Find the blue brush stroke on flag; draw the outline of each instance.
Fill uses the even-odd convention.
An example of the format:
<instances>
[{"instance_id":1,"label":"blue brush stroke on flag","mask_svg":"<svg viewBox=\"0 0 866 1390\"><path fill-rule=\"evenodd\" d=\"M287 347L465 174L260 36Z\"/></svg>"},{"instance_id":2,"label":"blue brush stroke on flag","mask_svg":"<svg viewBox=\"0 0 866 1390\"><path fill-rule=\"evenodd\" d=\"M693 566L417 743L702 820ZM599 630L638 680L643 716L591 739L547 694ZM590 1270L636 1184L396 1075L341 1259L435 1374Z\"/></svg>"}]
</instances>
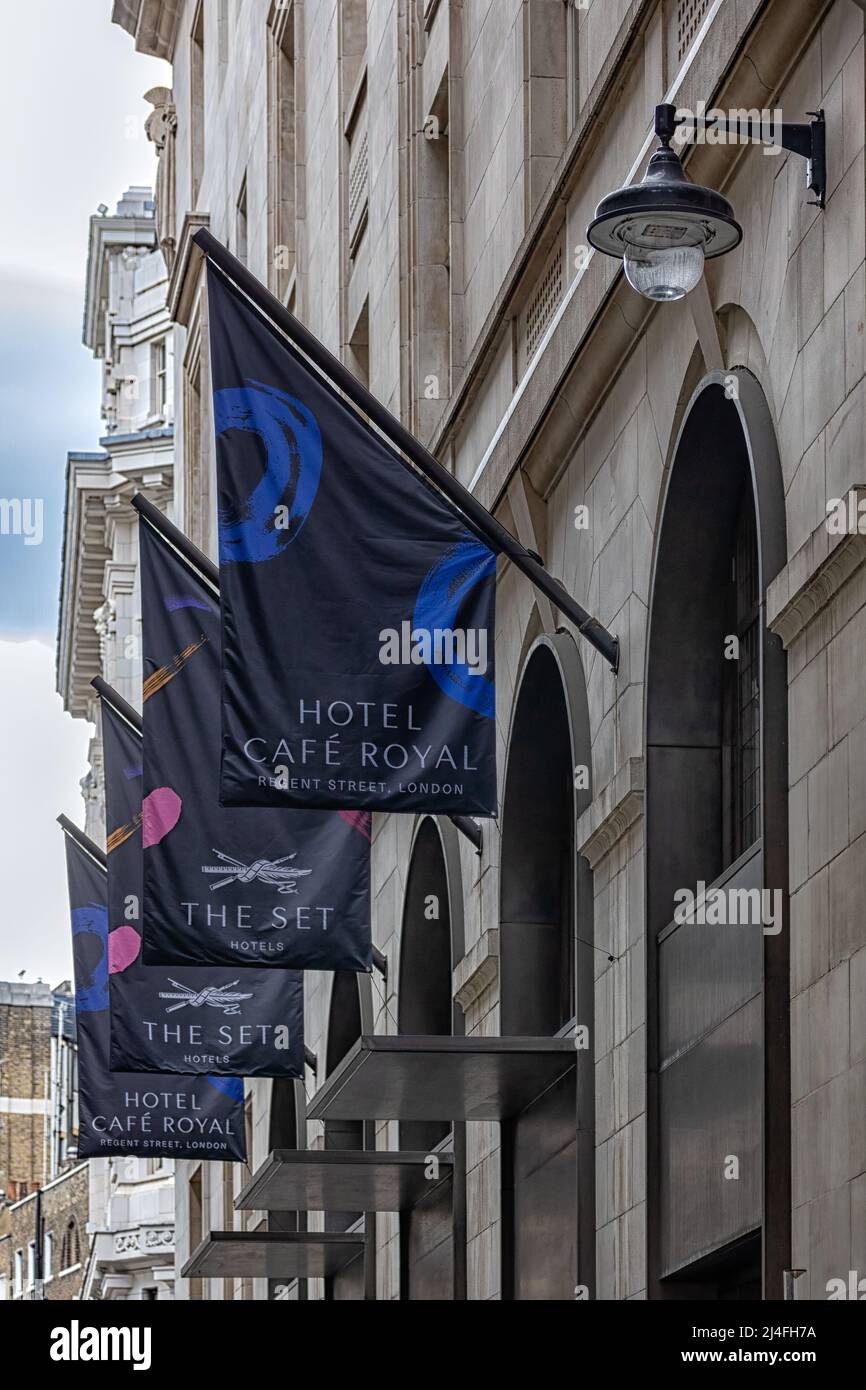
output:
<instances>
[{"instance_id":1,"label":"blue brush stroke on flag","mask_svg":"<svg viewBox=\"0 0 866 1390\"><path fill-rule=\"evenodd\" d=\"M273 387L247 379L245 386L220 389L213 394L216 437L233 430L250 431L262 438L266 452L265 472L247 499L239 504L230 516L222 509L219 520L220 563L261 562L281 554L298 534L315 500L322 469L322 439L315 417L300 401ZM288 508L288 525L277 527L275 510L282 504Z\"/></svg>"},{"instance_id":2,"label":"blue brush stroke on flag","mask_svg":"<svg viewBox=\"0 0 866 1390\"><path fill-rule=\"evenodd\" d=\"M225 1076L209 1075L206 1079L214 1088L233 1100L242 1102L244 1098L244 1084L241 1078Z\"/></svg>"},{"instance_id":3,"label":"blue brush stroke on flag","mask_svg":"<svg viewBox=\"0 0 866 1390\"><path fill-rule=\"evenodd\" d=\"M71 911L73 947L78 937L78 948L87 945L93 949L96 959L87 982L75 990L75 1008L81 1012L98 1012L109 1007L108 981L109 977L107 948L108 918L107 908L99 904L90 903ZM79 949L77 961L82 962L85 952ZM82 940L87 935L94 939L87 943Z\"/></svg>"},{"instance_id":4,"label":"blue brush stroke on flag","mask_svg":"<svg viewBox=\"0 0 866 1390\"><path fill-rule=\"evenodd\" d=\"M425 577L417 596L413 627L430 631L456 628L460 607L469 592L495 575L496 557L487 546L469 536L465 541L450 547ZM426 668L436 683L446 695L478 713L490 718L495 718L495 689L493 680L481 674L473 674L465 663L442 665L430 663Z\"/></svg>"}]
</instances>

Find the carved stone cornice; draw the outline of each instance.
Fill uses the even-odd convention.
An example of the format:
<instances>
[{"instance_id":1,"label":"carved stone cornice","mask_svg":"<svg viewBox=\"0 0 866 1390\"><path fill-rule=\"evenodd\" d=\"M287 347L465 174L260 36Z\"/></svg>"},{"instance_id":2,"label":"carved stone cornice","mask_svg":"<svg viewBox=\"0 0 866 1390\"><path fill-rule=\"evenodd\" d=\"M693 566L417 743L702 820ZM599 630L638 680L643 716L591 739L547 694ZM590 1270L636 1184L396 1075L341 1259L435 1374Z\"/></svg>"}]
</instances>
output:
<instances>
[{"instance_id":1,"label":"carved stone cornice","mask_svg":"<svg viewBox=\"0 0 866 1390\"><path fill-rule=\"evenodd\" d=\"M185 214L169 284L167 302L171 320L185 326L189 325L199 281L199 273L204 254L192 239L197 230L209 227L209 213L192 211Z\"/></svg>"},{"instance_id":2,"label":"carved stone cornice","mask_svg":"<svg viewBox=\"0 0 866 1390\"><path fill-rule=\"evenodd\" d=\"M465 1012L499 976L499 929L487 928L481 935L474 945L453 970L453 996Z\"/></svg>"},{"instance_id":3,"label":"carved stone cornice","mask_svg":"<svg viewBox=\"0 0 866 1390\"><path fill-rule=\"evenodd\" d=\"M112 468L108 454L76 453L68 455L56 662L57 688L68 711L76 718L88 718L91 702L90 678L99 670L99 637L93 622L93 612L104 601L103 582L105 564L111 557L105 538L103 495L112 487Z\"/></svg>"},{"instance_id":4,"label":"carved stone cornice","mask_svg":"<svg viewBox=\"0 0 866 1390\"><path fill-rule=\"evenodd\" d=\"M810 625L866 560L866 531L854 530L844 534L831 534L823 521L814 531L767 589L767 626L781 638L784 647L788 648ZM846 512L856 518L860 506L866 518L866 485L856 485L845 495Z\"/></svg>"},{"instance_id":5,"label":"carved stone cornice","mask_svg":"<svg viewBox=\"0 0 866 1390\"><path fill-rule=\"evenodd\" d=\"M642 758L630 758L619 770L613 779L580 817L577 824L576 841L578 852L583 855L593 870L642 815L644 806L644 764Z\"/></svg>"},{"instance_id":6,"label":"carved stone cornice","mask_svg":"<svg viewBox=\"0 0 866 1390\"><path fill-rule=\"evenodd\" d=\"M183 0L114 0L111 20L133 36L137 51L172 62Z\"/></svg>"}]
</instances>

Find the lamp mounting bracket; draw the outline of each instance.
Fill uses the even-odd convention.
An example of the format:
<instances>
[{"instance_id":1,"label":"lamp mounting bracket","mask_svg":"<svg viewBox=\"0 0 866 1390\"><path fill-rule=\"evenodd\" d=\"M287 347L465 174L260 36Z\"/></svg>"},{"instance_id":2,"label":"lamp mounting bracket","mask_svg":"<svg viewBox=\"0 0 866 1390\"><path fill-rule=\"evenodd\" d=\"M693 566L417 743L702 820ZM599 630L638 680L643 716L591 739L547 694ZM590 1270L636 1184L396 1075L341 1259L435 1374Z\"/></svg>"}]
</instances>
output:
<instances>
[{"instance_id":1,"label":"lamp mounting bracket","mask_svg":"<svg viewBox=\"0 0 866 1390\"><path fill-rule=\"evenodd\" d=\"M666 148L678 127L694 130L716 130L749 143L759 143L782 148L807 160L807 189L815 195L811 205L825 208L827 178L826 161L826 124L824 111L807 112L812 121L795 123L756 119L746 112L742 117L727 118L720 112L700 116L678 113L676 108L668 104L659 104L655 111L655 131Z\"/></svg>"}]
</instances>

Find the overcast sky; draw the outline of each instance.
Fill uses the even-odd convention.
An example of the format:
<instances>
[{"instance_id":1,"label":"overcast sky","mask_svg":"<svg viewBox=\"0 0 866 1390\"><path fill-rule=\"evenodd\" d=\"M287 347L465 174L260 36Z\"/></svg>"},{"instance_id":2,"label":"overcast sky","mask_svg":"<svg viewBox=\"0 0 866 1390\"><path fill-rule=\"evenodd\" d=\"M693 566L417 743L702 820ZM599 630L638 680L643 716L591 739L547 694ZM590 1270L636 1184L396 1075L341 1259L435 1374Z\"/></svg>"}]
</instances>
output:
<instances>
[{"instance_id":1,"label":"overcast sky","mask_svg":"<svg viewBox=\"0 0 866 1390\"><path fill-rule=\"evenodd\" d=\"M111 0L28 0L4 7L6 109L13 126L0 154L0 184L5 192L0 237L0 499L43 499L44 533L41 544L26 545L21 535L0 534L0 980L43 978L53 984L70 974L69 931L62 835L54 820L60 811L83 823L79 781L85 772L90 727L67 716L55 691L54 660L66 452L99 448L100 368L80 341L89 220L101 202L113 209L128 185L153 183L156 162L142 127L151 109L142 96L151 86L171 84L169 66L136 53L131 36L110 23Z\"/></svg>"}]
</instances>

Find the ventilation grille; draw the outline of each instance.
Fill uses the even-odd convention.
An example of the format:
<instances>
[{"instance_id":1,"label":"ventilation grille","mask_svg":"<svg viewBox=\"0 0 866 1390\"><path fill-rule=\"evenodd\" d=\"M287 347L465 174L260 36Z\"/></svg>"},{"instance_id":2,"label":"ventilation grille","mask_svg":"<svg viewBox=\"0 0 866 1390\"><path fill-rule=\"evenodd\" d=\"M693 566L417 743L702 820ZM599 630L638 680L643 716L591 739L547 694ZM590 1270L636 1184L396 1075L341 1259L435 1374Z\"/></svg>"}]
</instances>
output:
<instances>
[{"instance_id":1,"label":"ventilation grille","mask_svg":"<svg viewBox=\"0 0 866 1390\"><path fill-rule=\"evenodd\" d=\"M526 348L527 360L531 360L550 322L561 299L563 284L562 250L558 248L543 275L527 309L526 318Z\"/></svg>"},{"instance_id":2,"label":"ventilation grille","mask_svg":"<svg viewBox=\"0 0 866 1390\"><path fill-rule=\"evenodd\" d=\"M679 0L677 15L677 59L679 63L683 60L691 46L710 5L710 0Z\"/></svg>"},{"instance_id":3,"label":"ventilation grille","mask_svg":"<svg viewBox=\"0 0 866 1390\"><path fill-rule=\"evenodd\" d=\"M366 129L354 141L350 160L348 184L348 213L350 246L353 250L363 227L368 205L368 137Z\"/></svg>"}]
</instances>

